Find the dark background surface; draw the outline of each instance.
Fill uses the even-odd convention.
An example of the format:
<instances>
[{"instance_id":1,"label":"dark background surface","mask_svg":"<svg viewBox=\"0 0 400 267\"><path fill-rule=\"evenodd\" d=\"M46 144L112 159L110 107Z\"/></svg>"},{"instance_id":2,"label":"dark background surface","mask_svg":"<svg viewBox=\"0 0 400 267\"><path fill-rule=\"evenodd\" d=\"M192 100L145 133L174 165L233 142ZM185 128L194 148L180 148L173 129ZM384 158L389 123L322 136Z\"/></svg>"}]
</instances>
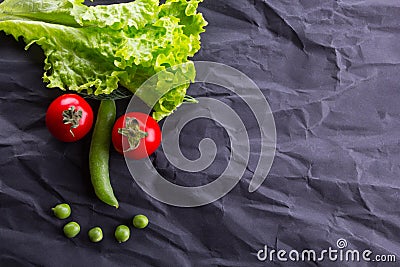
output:
<instances>
[{"instance_id":1,"label":"dark background surface","mask_svg":"<svg viewBox=\"0 0 400 267\"><path fill-rule=\"evenodd\" d=\"M268 177L259 190L253 193L247 191L252 171L257 161L258 130L249 131L252 153L249 169L236 187L225 197L207 206L196 208L179 208L162 204L144 193L130 176L123 158L112 149L110 163L112 184L122 206L117 210L102 203L94 196L87 166L90 136L76 143L66 144L55 140L47 131L44 120L47 107L61 92L55 89L47 89L42 81L43 56L39 47L33 46L26 52L23 44L2 33L0 37L0 266L284 266L392 266L385 264L359 262L355 264L334 262L285 264L258 261L255 253L265 245L272 249L313 249L319 251L335 246L339 237L347 240L349 249L370 249L376 254L400 254L400 189L399 171L400 149L400 89L400 2L393 0L374 1L284 0L237 0L233 1L205 0L200 8L209 24L202 38L202 49L193 59L220 62L236 68L249 76L261 88L273 111L277 129L277 153ZM183 153L191 159L198 157L198 142L205 137L215 138L219 151L216 162L206 171L189 175L177 170L167 162L161 150L152 157L155 167L170 181L191 186L208 183L219 176L229 160L229 140L224 130L213 122L204 119L193 121L183 132L181 139ZM224 89L197 84L190 87L189 94L217 98L234 108L239 115L246 118L248 111L243 103ZM62 227L66 222L52 217L51 207L60 202L70 202L73 212L71 219L80 223L82 230L77 238L70 240L63 236ZM149 227L144 230L132 229L130 241L118 245L113 236L114 228L121 223L130 224L132 216L139 213L146 214L150 219ZM105 238L101 243L93 244L87 238L87 230L94 226L102 226ZM124 112L128 101L118 101L118 115ZM90 99L90 103L95 111L99 103ZM250 117L245 124L251 128L254 123ZM100 4L110 2L105 0L94 2Z\"/></svg>"}]
</instances>

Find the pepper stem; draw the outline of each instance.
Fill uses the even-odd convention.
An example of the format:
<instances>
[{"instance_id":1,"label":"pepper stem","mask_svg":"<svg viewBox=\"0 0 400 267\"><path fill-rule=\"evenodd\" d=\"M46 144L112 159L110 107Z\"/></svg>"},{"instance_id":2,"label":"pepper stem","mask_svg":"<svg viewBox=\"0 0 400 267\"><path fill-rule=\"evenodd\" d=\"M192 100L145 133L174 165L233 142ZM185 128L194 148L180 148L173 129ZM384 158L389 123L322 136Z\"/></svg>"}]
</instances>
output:
<instances>
[{"instance_id":1,"label":"pepper stem","mask_svg":"<svg viewBox=\"0 0 400 267\"><path fill-rule=\"evenodd\" d=\"M83 114L82 110L81 109L77 110L74 105L65 110L62 113L63 119L63 123L66 124L70 124L70 130L69 130L72 136L75 137L75 136L72 130L78 127Z\"/></svg>"},{"instance_id":2,"label":"pepper stem","mask_svg":"<svg viewBox=\"0 0 400 267\"><path fill-rule=\"evenodd\" d=\"M119 128L117 132L124 136L128 138L129 147L128 149L123 151L124 152L128 152L134 150L139 146L140 142L141 139L147 137L148 133L141 130L140 131L140 126L138 121L136 118L130 117L126 117L125 120L125 127L123 128Z\"/></svg>"}]
</instances>

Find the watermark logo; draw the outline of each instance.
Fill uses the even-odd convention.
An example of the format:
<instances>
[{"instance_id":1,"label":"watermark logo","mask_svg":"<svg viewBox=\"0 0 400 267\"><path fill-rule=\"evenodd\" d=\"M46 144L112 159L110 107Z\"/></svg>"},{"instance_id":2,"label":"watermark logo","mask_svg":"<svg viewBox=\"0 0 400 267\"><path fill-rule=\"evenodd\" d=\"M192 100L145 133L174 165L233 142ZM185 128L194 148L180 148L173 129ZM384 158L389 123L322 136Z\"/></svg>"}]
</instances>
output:
<instances>
[{"instance_id":1,"label":"watermark logo","mask_svg":"<svg viewBox=\"0 0 400 267\"><path fill-rule=\"evenodd\" d=\"M293 262L320 262L324 261L339 262L359 262L363 261L368 262L396 262L396 255L392 254L374 254L370 249L363 250L347 249L348 243L346 239L341 238L336 241L336 248L331 247L320 251L309 249L300 251L296 250L289 250L291 251L270 249L265 245L263 249L260 249L257 253L257 258L259 261L282 262L292 261Z\"/></svg>"},{"instance_id":2,"label":"watermark logo","mask_svg":"<svg viewBox=\"0 0 400 267\"><path fill-rule=\"evenodd\" d=\"M346 240L342 238L341 238L337 240L336 244L339 249L343 249L347 247L348 245Z\"/></svg>"},{"instance_id":3,"label":"watermark logo","mask_svg":"<svg viewBox=\"0 0 400 267\"><path fill-rule=\"evenodd\" d=\"M164 121L162 130L163 134L162 147L169 162L176 167L187 172L198 172L207 168L213 163L217 152L215 141L208 138L203 139L199 144L200 157L195 160L190 160L183 155L179 146L179 135L185 125L196 118L206 118L216 121L225 129L229 136L231 152L228 165L222 174L214 181L205 185L194 187L187 187L174 184L163 178L154 167L149 158L139 161L125 159L130 172L136 182L145 192L161 202L174 206L185 207L193 207L205 205L217 200L230 192L243 176L248 165L250 153L250 144L248 134L245 125L236 111L223 102L212 98L200 97L197 104L189 105L183 105ZM248 76L236 69L220 63L199 61L193 63L197 74L193 82L208 83L224 87L239 96L251 110L257 122L261 135L260 141L261 149L259 159L249 186L249 192L256 191L266 178L272 165L276 146L276 132L274 119L269 104L259 88ZM140 97L146 96L145 102L152 108L165 93L172 89L190 82L185 74L191 66L186 63L158 73L142 84L135 94ZM156 90L149 90L161 82L166 85L160 91L156 91L152 97L145 93ZM135 103L133 98L127 108L127 112L133 111ZM168 79L174 81L168 83ZM178 70L181 74L177 75Z\"/></svg>"}]
</instances>

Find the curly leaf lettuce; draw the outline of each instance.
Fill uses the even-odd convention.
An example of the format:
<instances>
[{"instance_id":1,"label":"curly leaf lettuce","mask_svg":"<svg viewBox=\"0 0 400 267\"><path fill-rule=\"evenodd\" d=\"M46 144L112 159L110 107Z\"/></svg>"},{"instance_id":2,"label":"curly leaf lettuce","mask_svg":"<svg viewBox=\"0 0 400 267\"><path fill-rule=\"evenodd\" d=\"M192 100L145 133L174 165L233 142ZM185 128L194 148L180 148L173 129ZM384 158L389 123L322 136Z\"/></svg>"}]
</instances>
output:
<instances>
[{"instance_id":1,"label":"curly leaf lettuce","mask_svg":"<svg viewBox=\"0 0 400 267\"><path fill-rule=\"evenodd\" d=\"M193 56L200 48L200 35L207 23L197 9L200 0L166 0L165 4L159 5L159 0L137 0L133 2L109 5L85 6L82 0L6 0L0 4L0 30L12 35L17 39L21 37L27 44L26 49L35 42L44 50L45 60L43 80L48 83L47 87L99 95L110 94L121 85L134 93L140 85L150 77L161 71L165 71L178 64L188 63L188 67L183 70L171 71L169 75L178 76L183 74L192 82L195 76L195 70L192 63L188 58ZM170 114L183 102L189 83L178 86L165 94L154 106L153 118L159 120ZM154 87L147 90L159 90L158 86L163 86L162 80ZM146 102L146 91L138 95Z\"/></svg>"}]
</instances>

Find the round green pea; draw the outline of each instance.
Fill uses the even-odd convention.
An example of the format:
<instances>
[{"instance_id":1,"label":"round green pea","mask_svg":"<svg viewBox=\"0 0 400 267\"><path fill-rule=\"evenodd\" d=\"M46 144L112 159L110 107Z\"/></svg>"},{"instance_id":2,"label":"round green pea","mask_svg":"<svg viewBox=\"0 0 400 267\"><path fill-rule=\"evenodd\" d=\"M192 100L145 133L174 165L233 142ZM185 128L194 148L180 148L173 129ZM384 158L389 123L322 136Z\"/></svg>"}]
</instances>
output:
<instances>
[{"instance_id":1,"label":"round green pea","mask_svg":"<svg viewBox=\"0 0 400 267\"><path fill-rule=\"evenodd\" d=\"M125 242L129 239L130 235L130 230L128 226L124 225L119 225L116 229L114 234L116 239L119 243Z\"/></svg>"},{"instance_id":2,"label":"round green pea","mask_svg":"<svg viewBox=\"0 0 400 267\"><path fill-rule=\"evenodd\" d=\"M80 231L80 225L78 223L74 222L69 222L63 227L63 231L66 237L71 238L72 238L78 235Z\"/></svg>"},{"instance_id":3,"label":"round green pea","mask_svg":"<svg viewBox=\"0 0 400 267\"><path fill-rule=\"evenodd\" d=\"M52 209L53 212L56 217L60 219L64 219L68 218L71 214L71 209L69 205L64 203L65 204L59 204L53 208Z\"/></svg>"},{"instance_id":4,"label":"round green pea","mask_svg":"<svg viewBox=\"0 0 400 267\"><path fill-rule=\"evenodd\" d=\"M99 227L95 227L91 229L88 232L89 239L93 242L100 242L103 238L103 233L101 228Z\"/></svg>"},{"instance_id":5,"label":"round green pea","mask_svg":"<svg viewBox=\"0 0 400 267\"><path fill-rule=\"evenodd\" d=\"M143 215L139 214L141 215L136 215L133 219L133 225L137 228L141 229L145 228L148 224L149 222L148 218L144 215Z\"/></svg>"}]
</instances>

